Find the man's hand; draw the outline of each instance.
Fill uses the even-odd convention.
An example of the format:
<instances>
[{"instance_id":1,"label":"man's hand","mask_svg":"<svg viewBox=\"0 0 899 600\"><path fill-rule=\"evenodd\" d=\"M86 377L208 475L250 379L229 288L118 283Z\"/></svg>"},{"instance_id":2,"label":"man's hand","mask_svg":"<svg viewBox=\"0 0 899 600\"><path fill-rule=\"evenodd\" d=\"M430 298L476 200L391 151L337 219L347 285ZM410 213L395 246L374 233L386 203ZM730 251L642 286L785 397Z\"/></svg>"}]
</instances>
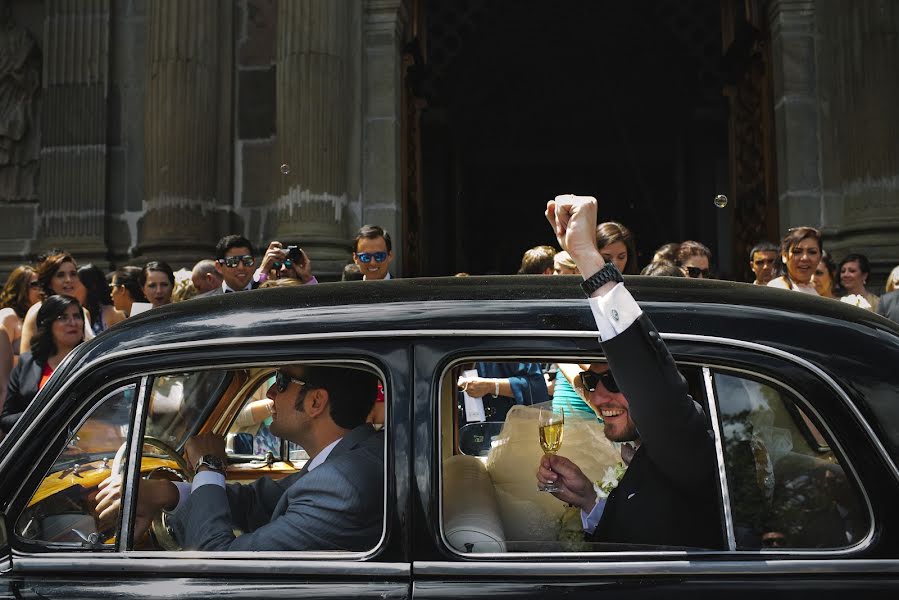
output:
<instances>
[{"instance_id":1,"label":"man's hand","mask_svg":"<svg viewBox=\"0 0 899 600\"><path fill-rule=\"evenodd\" d=\"M496 384L494 379L476 378L460 379L457 386L473 398L480 398L488 394L493 394L496 390Z\"/></svg>"},{"instance_id":2,"label":"man's hand","mask_svg":"<svg viewBox=\"0 0 899 600\"><path fill-rule=\"evenodd\" d=\"M162 509L173 510L178 504L179 494L175 485L171 481L156 479L141 479L138 490L135 520L134 526L135 538L139 538L147 531L153 519ZM118 517L121 507L121 501L122 481L121 477L110 477L100 482L95 498L97 503L96 511L101 522L113 523Z\"/></svg>"},{"instance_id":3,"label":"man's hand","mask_svg":"<svg viewBox=\"0 0 899 600\"><path fill-rule=\"evenodd\" d=\"M587 196L561 195L548 202L545 214L562 248L568 251L576 263L582 275L586 278L592 275L604 266L604 261L598 250L596 243L597 211L597 202L595 198Z\"/></svg>"},{"instance_id":4,"label":"man's hand","mask_svg":"<svg viewBox=\"0 0 899 600\"><path fill-rule=\"evenodd\" d=\"M205 455L210 454L218 456L223 463L227 463L227 457L225 449L225 440L224 436L212 433L202 433L189 439L185 445L185 452L188 463L191 467L195 467L198 460Z\"/></svg>"},{"instance_id":5,"label":"man's hand","mask_svg":"<svg viewBox=\"0 0 899 600\"><path fill-rule=\"evenodd\" d=\"M301 255L301 259L298 261L294 261L292 267L294 276L304 284L308 283L312 279L313 275L312 276L311 262L308 256L302 248L297 248Z\"/></svg>"},{"instance_id":6,"label":"man's hand","mask_svg":"<svg viewBox=\"0 0 899 600\"><path fill-rule=\"evenodd\" d=\"M268 274L274 267L275 262L284 264L283 263L286 257L286 253L283 249L281 243L277 241L272 241L269 245L263 258L260 268L261 272Z\"/></svg>"},{"instance_id":7,"label":"man's hand","mask_svg":"<svg viewBox=\"0 0 899 600\"><path fill-rule=\"evenodd\" d=\"M555 455L543 455L537 473L538 486L541 490L546 484L555 483L562 491L552 492L553 495L564 502L577 506L587 513L593 509L597 501L596 493L591 482L575 463L564 457Z\"/></svg>"}]
</instances>

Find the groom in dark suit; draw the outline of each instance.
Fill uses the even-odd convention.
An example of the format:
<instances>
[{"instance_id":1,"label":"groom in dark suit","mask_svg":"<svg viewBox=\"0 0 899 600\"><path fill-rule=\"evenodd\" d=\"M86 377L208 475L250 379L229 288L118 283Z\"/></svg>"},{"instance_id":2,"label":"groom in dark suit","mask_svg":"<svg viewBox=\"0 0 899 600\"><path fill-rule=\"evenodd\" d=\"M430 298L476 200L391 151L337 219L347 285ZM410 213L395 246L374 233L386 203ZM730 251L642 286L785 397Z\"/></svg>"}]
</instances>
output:
<instances>
[{"instance_id":1,"label":"groom in dark suit","mask_svg":"<svg viewBox=\"0 0 899 600\"><path fill-rule=\"evenodd\" d=\"M197 466L193 484L178 484L161 480L143 480L140 487L135 528L139 531L162 509L171 511L175 537L186 550L235 551L347 550L360 552L374 547L382 535L384 492L384 437L365 422L378 393L378 377L368 372L348 367L300 366L280 368L267 395L273 401L271 433L303 446L310 458L302 470L279 481L264 477L249 485L225 484L225 444L223 436L209 433L192 437L184 447L189 463ZM118 495L102 489L98 496L98 511L106 510ZM234 529L244 532L235 537Z\"/></svg>"},{"instance_id":2,"label":"groom in dark suit","mask_svg":"<svg viewBox=\"0 0 899 600\"><path fill-rule=\"evenodd\" d=\"M559 499L581 508L584 527L588 540L605 543L708 548L723 548L722 524L719 508L714 440L704 413L688 394L687 386L660 335L623 285L623 280L612 263L605 263L597 248L595 239L597 204L594 198L565 195L549 203L546 214L562 247L572 255L585 279L582 286L589 299L608 363L595 363L574 382L583 389L589 403L604 420L606 438L622 443L622 458L629 468L610 494L599 482L591 482L573 462L563 456L543 456L537 473L538 485L554 483L562 489L553 493Z\"/></svg>"}]
</instances>

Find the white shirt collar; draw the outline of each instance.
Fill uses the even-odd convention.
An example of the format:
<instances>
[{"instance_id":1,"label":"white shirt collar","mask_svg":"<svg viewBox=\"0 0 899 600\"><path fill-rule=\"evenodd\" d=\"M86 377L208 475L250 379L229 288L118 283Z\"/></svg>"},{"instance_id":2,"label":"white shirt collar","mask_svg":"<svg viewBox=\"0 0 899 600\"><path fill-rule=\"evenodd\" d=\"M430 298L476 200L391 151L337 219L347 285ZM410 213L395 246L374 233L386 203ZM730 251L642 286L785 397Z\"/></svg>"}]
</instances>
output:
<instances>
[{"instance_id":1,"label":"white shirt collar","mask_svg":"<svg viewBox=\"0 0 899 600\"><path fill-rule=\"evenodd\" d=\"M223 294L224 293L239 291L246 291L252 289L253 281L249 282L246 287L241 290L235 290L226 284L228 283L223 280L221 285Z\"/></svg>"},{"instance_id":2,"label":"white shirt collar","mask_svg":"<svg viewBox=\"0 0 899 600\"><path fill-rule=\"evenodd\" d=\"M334 448L342 439L342 437L335 440L324 448L323 448L321 452L312 459L310 461L308 465L307 471L311 471L325 461Z\"/></svg>"}]
</instances>

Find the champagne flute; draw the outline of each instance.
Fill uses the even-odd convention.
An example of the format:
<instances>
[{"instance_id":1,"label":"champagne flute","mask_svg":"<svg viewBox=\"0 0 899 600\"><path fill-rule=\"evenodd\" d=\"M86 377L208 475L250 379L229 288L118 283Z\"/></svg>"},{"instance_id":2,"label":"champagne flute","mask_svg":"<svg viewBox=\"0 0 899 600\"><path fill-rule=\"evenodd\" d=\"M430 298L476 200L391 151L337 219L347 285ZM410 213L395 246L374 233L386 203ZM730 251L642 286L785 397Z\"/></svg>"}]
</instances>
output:
<instances>
[{"instance_id":1,"label":"champagne flute","mask_svg":"<svg viewBox=\"0 0 899 600\"><path fill-rule=\"evenodd\" d=\"M545 454L555 454L559 449L562 443L564 419L564 414L562 410L558 408L539 408L538 426L539 438L540 444ZM555 484L549 483L544 486L543 491L550 492L561 491L561 488Z\"/></svg>"}]
</instances>

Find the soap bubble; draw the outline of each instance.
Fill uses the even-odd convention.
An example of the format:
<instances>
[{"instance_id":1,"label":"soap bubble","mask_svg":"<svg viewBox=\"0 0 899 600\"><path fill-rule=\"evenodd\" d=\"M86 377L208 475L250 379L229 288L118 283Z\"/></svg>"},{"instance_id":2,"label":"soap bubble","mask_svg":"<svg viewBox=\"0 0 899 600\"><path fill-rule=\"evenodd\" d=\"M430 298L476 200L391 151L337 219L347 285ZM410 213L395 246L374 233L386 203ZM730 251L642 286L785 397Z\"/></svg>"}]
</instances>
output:
<instances>
[{"instance_id":1,"label":"soap bubble","mask_svg":"<svg viewBox=\"0 0 899 600\"><path fill-rule=\"evenodd\" d=\"M290 173L290 166L286 163L285 163L280 166L280 172L284 175L286 175Z\"/></svg>"},{"instance_id":2,"label":"soap bubble","mask_svg":"<svg viewBox=\"0 0 899 600\"><path fill-rule=\"evenodd\" d=\"M718 208L722 208L726 207L728 202L728 198L722 194L718 194L714 199L714 203Z\"/></svg>"}]
</instances>

